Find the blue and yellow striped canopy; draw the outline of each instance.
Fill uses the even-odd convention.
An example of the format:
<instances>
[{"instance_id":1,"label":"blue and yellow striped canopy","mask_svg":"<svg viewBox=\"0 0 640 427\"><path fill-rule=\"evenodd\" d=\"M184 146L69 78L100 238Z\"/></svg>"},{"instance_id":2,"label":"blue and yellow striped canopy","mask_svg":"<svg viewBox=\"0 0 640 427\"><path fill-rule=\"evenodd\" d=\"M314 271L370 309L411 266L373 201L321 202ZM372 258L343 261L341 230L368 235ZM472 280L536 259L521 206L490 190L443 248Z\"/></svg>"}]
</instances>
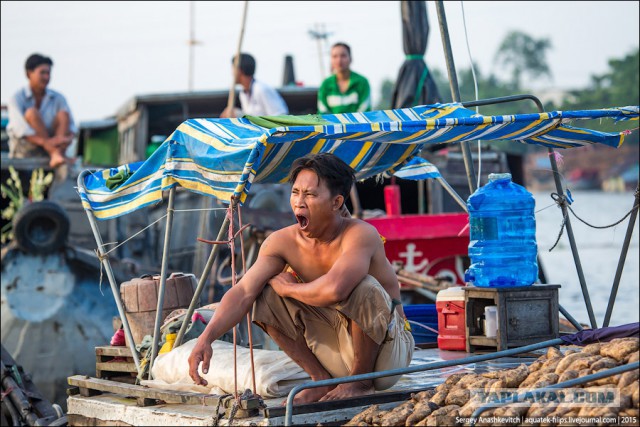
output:
<instances>
[{"instance_id":1,"label":"blue and yellow striped canopy","mask_svg":"<svg viewBox=\"0 0 640 427\"><path fill-rule=\"evenodd\" d=\"M571 120L610 118L617 120L638 119L639 106L592 110L494 116L482 116L457 104L437 104L411 108L321 116L325 125L303 125L268 128L258 126L246 119L190 119L182 123L153 154L147 161L134 163L89 174L78 187L83 205L99 219L113 218L162 200L162 191L177 185L228 203L233 196L244 202L252 182L285 183L293 160L309 153L332 152L353 167L359 180L386 172L405 179L427 179L441 176L434 166L418 155L426 144L502 139L557 148L572 148L597 143L618 147L623 143L624 132L610 133L572 127L567 124ZM125 178L124 182L114 189L108 189L107 180L117 174Z\"/></svg>"}]
</instances>

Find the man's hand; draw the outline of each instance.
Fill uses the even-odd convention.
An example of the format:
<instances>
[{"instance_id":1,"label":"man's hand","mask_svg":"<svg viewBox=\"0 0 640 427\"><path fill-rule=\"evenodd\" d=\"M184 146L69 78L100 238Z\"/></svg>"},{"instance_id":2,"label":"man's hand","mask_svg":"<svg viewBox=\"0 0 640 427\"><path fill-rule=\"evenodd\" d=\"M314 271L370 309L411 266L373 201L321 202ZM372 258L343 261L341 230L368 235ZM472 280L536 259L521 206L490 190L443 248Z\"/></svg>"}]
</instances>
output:
<instances>
[{"instance_id":1,"label":"man's hand","mask_svg":"<svg viewBox=\"0 0 640 427\"><path fill-rule=\"evenodd\" d=\"M188 359L189 367L189 375L194 381L196 385L201 385L205 386L208 384L206 380L199 375L198 368L202 361L202 372L207 375L212 355L212 351L210 343L206 343L206 340L201 335Z\"/></svg>"},{"instance_id":2,"label":"man's hand","mask_svg":"<svg viewBox=\"0 0 640 427\"><path fill-rule=\"evenodd\" d=\"M236 118L241 116L243 112L239 109L234 107L230 108L231 107L226 107L220 115L220 118Z\"/></svg>"},{"instance_id":3,"label":"man's hand","mask_svg":"<svg viewBox=\"0 0 640 427\"><path fill-rule=\"evenodd\" d=\"M278 295L282 297L286 297L285 292L286 288L293 284L298 283L294 275L288 272L282 272L269 280L268 283Z\"/></svg>"}]
</instances>

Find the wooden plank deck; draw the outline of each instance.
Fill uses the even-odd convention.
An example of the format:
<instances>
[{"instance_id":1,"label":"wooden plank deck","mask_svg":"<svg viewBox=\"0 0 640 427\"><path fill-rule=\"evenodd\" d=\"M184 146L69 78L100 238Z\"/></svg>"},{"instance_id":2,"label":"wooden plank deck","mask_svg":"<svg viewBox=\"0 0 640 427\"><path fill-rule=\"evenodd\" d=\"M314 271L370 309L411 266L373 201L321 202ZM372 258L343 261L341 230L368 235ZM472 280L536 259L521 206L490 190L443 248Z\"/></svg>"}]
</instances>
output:
<instances>
[{"instance_id":1,"label":"wooden plank deck","mask_svg":"<svg viewBox=\"0 0 640 427\"><path fill-rule=\"evenodd\" d=\"M69 383L76 388L76 393L68 398L68 414L71 425L193 425L228 425L228 402L223 402L218 406L219 396L197 393L162 390L81 376L69 377ZM294 406L294 425L308 425L344 423L372 404L380 404L382 409L390 409L409 398L411 393L438 385L454 372L477 372L514 367L522 363L530 363L534 358L511 357L469 365L455 366L438 370L419 372L403 376L395 386L388 390L364 397ZM267 409L261 409L257 416L237 414L232 425L278 426L284 425L285 409L282 405L287 399L283 397L264 400ZM445 360L453 360L471 356L464 352L443 351L436 348L415 350L411 365L416 365ZM84 396L79 393L80 387L102 393L100 395ZM143 406L150 403L154 406Z\"/></svg>"}]
</instances>

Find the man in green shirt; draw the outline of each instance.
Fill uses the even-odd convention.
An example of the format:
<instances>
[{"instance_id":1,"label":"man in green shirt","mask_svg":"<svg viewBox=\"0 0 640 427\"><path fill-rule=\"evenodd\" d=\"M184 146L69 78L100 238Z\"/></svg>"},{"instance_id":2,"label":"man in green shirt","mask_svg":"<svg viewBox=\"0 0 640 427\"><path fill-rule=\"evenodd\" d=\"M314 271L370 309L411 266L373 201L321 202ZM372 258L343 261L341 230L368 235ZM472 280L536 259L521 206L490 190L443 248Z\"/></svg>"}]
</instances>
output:
<instances>
[{"instance_id":1,"label":"man in green shirt","mask_svg":"<svg viewBox=\"0 0 640 427\"><path fill-rule=\"evenodd\" d=\"M318 113L323 114L334 114L360 112L371 110L370 86L367 79L361 75L351 70L350 65L352 60L350 47L344 43L340 42L333 45L331 49L331 64L334 74L324 80L318 92Z\"/></svg>"}]
</instances>

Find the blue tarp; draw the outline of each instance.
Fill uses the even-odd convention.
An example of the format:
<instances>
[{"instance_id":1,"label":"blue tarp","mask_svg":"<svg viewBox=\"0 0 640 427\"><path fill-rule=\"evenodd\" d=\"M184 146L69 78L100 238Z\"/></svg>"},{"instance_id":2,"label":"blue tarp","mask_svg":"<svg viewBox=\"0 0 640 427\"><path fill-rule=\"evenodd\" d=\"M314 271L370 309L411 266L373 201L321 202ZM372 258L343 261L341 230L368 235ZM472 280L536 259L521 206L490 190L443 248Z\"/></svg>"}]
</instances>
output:
<instances>
[{"instance_id":1,"label":"blue tarp","mask_svg":"<svg viewBox=\"0 0 640 427\"><path fill-rule=\"evenodd\" d=\"M113 218L162 200L162 192L176 185L228 202L235 196L242 204L253 182L274 183L286 182L291 162L309 153L332 152L353 167L359 180L386 172L407 179L426 179L440 176L437 169L418 154L426 144L455 143L464 141L502 139L557 148L578 147L598 143L616 147L623 143L624 132L608 133L572 127L566 124L572 120L610 118L617 120L638 119L639 106L592 110L494 116L482 116L455 103L422 106L411 108L320 116L330 124L307 126L285 126L269 129L253 124L248 119L190 119L182 123L147 160L89 174L79 189L84 206L99 219ZM115 189L108 189L107 178L127 170L127 179Z\"/></svg>"}]
</instances>

